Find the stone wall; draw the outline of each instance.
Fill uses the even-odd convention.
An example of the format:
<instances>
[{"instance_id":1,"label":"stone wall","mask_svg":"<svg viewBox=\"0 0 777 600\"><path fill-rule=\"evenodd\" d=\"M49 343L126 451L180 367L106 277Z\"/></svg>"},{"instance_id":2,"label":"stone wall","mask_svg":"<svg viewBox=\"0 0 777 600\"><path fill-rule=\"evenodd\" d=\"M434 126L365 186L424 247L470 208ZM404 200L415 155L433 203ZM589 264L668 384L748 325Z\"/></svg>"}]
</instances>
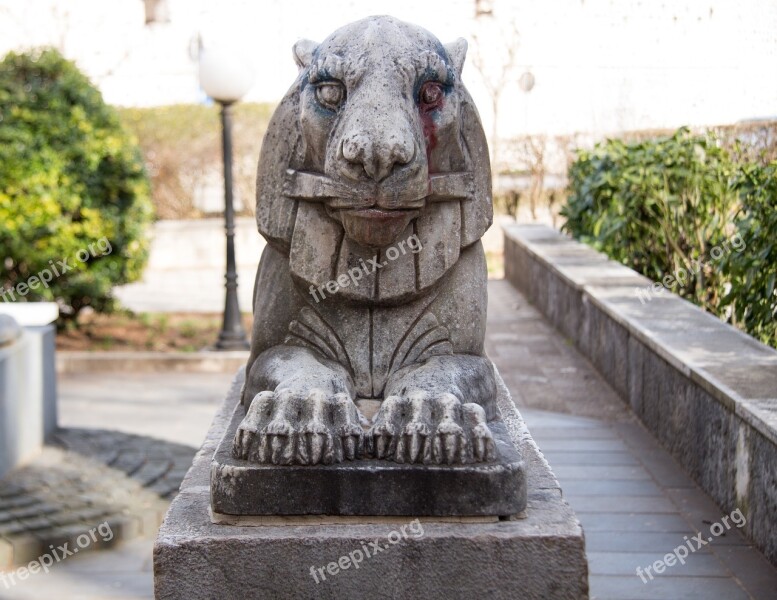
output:
<instances>
[{"instance_id":1,"label":"stone wall","mask_svg":"<svg viewBox=\"0 0 777 600\"><path fill-rule=\"evenodd\" d=\"M670 292L645 293L655 285L650 280L545 226L511 225L505 228L505 276L529 298L589 359L647 427L704 490L719 504L723 515L739 508L747 518L746 533L773 564L777 564L777 359L776 352Z\"/></svg>"}]
</instances>

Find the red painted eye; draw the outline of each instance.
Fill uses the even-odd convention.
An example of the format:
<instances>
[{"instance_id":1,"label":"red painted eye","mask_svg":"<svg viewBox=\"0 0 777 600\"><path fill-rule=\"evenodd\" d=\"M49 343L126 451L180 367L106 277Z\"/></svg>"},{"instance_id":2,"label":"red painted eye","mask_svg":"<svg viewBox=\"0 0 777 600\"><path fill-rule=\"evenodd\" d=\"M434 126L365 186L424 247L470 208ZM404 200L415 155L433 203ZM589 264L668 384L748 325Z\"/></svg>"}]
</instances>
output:
<instances>
[{"instance_id":1,"label":"red painted eye","mask_svg":"<svg viewBox=\"0 0 777 600\"><path fill-rule=\"evenodd\" d=\"M444 94L441 84L429 81L422 85L419 95L419 104L421 109L425 111L433 110L441 106Z\"/></svg>"}]
</instances>

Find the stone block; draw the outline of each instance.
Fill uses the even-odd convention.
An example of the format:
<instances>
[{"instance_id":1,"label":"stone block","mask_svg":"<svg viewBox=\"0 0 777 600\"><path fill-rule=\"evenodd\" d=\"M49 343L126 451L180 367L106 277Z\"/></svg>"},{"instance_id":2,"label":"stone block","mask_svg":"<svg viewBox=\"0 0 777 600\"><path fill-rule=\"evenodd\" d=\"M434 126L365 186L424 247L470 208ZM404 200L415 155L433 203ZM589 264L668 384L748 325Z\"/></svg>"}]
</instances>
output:
<instances>
[{"instance_id":1,"label":"stone block","mask_svg":"<svg viewBox=\"0 0 777 600\"><path fill-rule=\"evenodd\" d=\"M0 571L5 570L12 566L13 562L13 545L6 539L0 537Z\"/></svg>"},{"instance_id":2,"label":"stone block","mask_svg":"<svg viewBox=\"0 0 777 600\"><path fill-rule=\"evenodd\" d=\"M159 600L229 598L422 598L451 600L458 598L527 599L588 597L587 566L582 528L563 498L557 480L530 435L500 379L499 406L506 430L525 461L529 503L521 519L491 521L421 517L341 517L337 519L314 517L283 517L252 526L213 524L210 513L208 475L217 444L229 426L232 406L228 401L223 404L192 467L159 532L154 551L155 595Z\"/></svg>"}]
</instances>

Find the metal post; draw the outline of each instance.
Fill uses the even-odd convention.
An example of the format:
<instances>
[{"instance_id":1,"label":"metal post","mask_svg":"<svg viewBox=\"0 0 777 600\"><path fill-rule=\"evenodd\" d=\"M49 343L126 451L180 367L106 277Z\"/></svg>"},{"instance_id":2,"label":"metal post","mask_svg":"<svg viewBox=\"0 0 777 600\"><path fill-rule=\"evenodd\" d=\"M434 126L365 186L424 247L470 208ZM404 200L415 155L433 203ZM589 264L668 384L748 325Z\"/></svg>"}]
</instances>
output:
<instances>
[{"instance_id":1,"label":"metal post","mask_svg":"<svg viewBox=\"0 0 777 600\"><path fill-rule=\"evenodd\" d=\"M231 103L221 102L222 138L225 192L225 213L226 249L226 289L225 304L222 329L215 347L219 350L242 350L250 347L241 320L237 291L238 286L237 279L234 240L235 231L233 197L232 166Z\"/></svg>"}]
</instances>

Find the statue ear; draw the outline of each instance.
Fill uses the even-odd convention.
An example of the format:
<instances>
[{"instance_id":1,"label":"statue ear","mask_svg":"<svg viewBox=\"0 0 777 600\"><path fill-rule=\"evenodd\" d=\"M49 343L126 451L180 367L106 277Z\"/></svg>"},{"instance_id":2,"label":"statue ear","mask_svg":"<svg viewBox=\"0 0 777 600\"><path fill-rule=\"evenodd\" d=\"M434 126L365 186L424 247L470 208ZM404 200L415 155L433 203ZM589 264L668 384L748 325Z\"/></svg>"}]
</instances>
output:
<instances>
[{"instance_id":1,"label":"statue ear","mask_svg":"<svg viewBox=\"0 0 777 600\"><path fill-rule=\"evenodd\" d=\"M453 42L443 45L448 55L452 62L457 74L461 75L468 47L467 41L463 38L459 38Z\"/></svg>"},{"instance_id":2,"label":"statue ear","mask_svg":"<svg viewBox=\"0 0 777 600\"><path fill-rule=\"evenodd\" d=\"M310 65L314 52L318 46L317 43L307 39L301 39L294 44L293 49L294 58L296 63L300 69L303 69Z\"/></svg>"}]
</instances>

